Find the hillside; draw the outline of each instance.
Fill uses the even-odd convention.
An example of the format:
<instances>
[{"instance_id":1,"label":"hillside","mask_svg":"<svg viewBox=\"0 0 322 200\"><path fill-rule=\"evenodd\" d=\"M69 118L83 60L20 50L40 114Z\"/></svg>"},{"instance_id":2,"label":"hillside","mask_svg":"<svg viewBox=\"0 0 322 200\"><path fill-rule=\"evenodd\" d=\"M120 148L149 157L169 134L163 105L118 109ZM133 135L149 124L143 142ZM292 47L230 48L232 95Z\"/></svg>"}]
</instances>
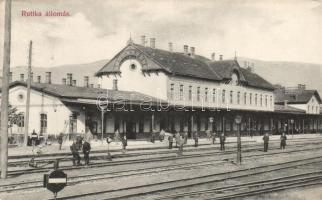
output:
<instances>
[{"instance_id":1,"label":"hillside","mask_svg":"<svg viewBox=\"0 0 322 200\"><path fill-rule=\"evenodd\" d=\"M310 89L317 89L321 95L322 93L322 84L321 80L322 76L322 65L309 63L292 62L276 61L265 61L246 58L237 58L241 66L244 67L244 62L247 61L250 63L254 63L254 72L261 76L273 84L280 84L284 86L295 86L300 83L306 85Z\"/></svg>"},{"instance_id":2,"label":"hillside","mask_svg":"<svg viewBox=\"0 0 322 200\"><path fill-rule=\"evenodd\" d=\"M62 84L62 78L66 78L66 74L68 73L72 73L73 75L73 79L77 80L77 85L79 86L83 86L84 75L85 76L89 76L89 82L95 84L95 86L97 82L97 78L93 76L101 67L109 61L107 60L102 60L94 62L83 64L62 65L49 68L41 67L33 67L32 70L34 74L34 81L38 80L37 79L37 76L41 75L41 81L44 82L45 80L45 73L49 71L52 72L52 83ZM27 72L27 67L25 66L19 66L11 69L13 73L13 80L20 80L20 74L24 74L26 80Z\"/></svg>"}]
</instances>

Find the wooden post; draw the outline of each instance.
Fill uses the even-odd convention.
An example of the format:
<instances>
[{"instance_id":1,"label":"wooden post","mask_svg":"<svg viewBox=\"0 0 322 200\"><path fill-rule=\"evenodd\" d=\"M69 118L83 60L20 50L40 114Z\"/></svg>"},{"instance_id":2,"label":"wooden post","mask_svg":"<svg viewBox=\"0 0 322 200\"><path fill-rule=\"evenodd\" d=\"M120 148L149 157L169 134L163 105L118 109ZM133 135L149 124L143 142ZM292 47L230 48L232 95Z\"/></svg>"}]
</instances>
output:
<instances>
[{"instance_id":1,"label":"wooden post","mask_svg":"<svg viewBox=\"0 0 322 200\"><path fill-rule=\"evenodd\" d=\"M101 135L101 141L103 142L104 127L104 109L102 109L101 112L101 132L102 130Z\"/></svg>"},{"instance_id":2,"label":"wooden post","mask_svg":"<svg viewBox=\"0 0 322 200\"><path fill-rule=\"evenodd\" d=\"M29 127L29 120L30 102L30 96L31 78L31 69L32 51L32 41L30 41L29 48L29 52L28 69L27 87L26 110L26 114L25 121L24 126L25 124L24 139L24 146L27 146L28 139Z\"/></svg>"},{"instance_id":3,"label":"wooden post","mask_svg":"<svg viewBox=\"0 0 322 200\"><path fill-rule=\"evenodd\" d=\"M8 153L8 117L9 95L9 82L10 64L11 42L11 0L5 0L5 13L4 36L4 40L3 63L2 85L1 104L1 141L0 139L1 145L1 160L0 158L1 164L1 178L5 179L7 176Z\"/></svg>"},{"instance_id":4,"label":"wooden post","mask_svg":"<svg viewBox=\"0 0 322 200\"><path fill-rule=\"evenodd\" d=\"M193 136L193 135L194 129L193 131L194 127L194 118L192 114L191 117L191 135L190 135L192 140Z\"/></svg>"}]
</instances>

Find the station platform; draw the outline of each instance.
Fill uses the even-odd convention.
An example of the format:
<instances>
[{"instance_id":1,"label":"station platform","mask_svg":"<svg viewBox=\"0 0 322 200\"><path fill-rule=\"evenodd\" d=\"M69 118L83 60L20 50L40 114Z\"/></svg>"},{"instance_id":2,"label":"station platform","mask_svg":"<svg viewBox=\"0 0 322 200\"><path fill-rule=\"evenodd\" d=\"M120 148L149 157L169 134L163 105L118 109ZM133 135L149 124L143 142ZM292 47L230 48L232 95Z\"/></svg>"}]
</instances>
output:
<instances>
[{"instance_id":1,"label":"station platform","mask_svg":"<svg viewBox=\"0 0 322 200\"><path fill-rule=\"evenodd\" d=\"M59 146L57 142L49 145L43 146L42 145L38 146L33 149L33 147L24 147L20 146L9 148L9 158L20 158L26 156L30 156L37 153L38 150L41 153L37 156L47 156L63 154L70 153L70 148L69 148L73 141L65 141L62 146L61 150L58 149ZM166 149L168 148L168 140L166 139L161 142L157 140L153 143L149 141L144 141L128 140L127 144L127 151L149 150ZM315 138L316 139L322 139L322 133L318 133L314 134L305 134L287 135L288 140L299 140L312 139L313 142ZM108 146L106 141L94 140L90 140L92 152L98 151L102 151L107 150ZM254 144L263 142L263 136L254 136L252 137L246 136L241 137L242 143L254 143ZM121 151L122 147L122 142L112 142L109 146L110 152L117 152ZM207 138L199 138L199 146L209 145L213 144L211 140ZM232 144L237 142L237 137L226 137L226 144ZM190 138L187 141L186 147L194 147L194 140ZM280 135L270 136L270 141L280 141ZM219 145L219 138L216 138L215 145Z\"/></svg>"}]
</instances>

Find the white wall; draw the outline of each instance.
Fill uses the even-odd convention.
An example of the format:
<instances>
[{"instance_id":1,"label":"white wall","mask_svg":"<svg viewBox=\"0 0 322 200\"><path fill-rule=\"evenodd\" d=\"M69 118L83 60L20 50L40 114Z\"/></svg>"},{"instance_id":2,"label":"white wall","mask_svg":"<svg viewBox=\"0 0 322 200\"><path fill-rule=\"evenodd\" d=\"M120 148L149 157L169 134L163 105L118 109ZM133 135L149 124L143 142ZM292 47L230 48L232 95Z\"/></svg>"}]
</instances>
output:
<instances>
[{"instance_id":1,"label":"white wall","mask_svg":"<svg viewBox=\"0 0 322 200\"><path fill-rule=\"evenodd\" d=\"M222 84L217 82L185 78L175 77L169 77L167 94L170 102L174 104L183 105L189 106L189 105L219 108L239 109L244 110L257 110L274 111L274 95L272 91L263 90L247 87L241 86L237 86L226 84ZM192 86L192 100L189 100L188 96L189 94L189 86ZM180 100L180 85L183 85L183 98L184 99ZM174 84L174 92L173 99L171 99L171 93L170 89L172 84ZM197 101L197 87L200 87L200 101ZM205 88L208 88L208 100L209 101L205 102ZM233 91L233 104L230 103L230 91ZM222 91L225 90L225 103L222 102ZM213 89L216 89L216 94L215 103L213 100ZM237 93L240 92L240 104L237 103ZM252 104L250 104L249 94L252 93ZM244 94L246 91L246 104L244 104ZM255 94L257 94L257 106L255 103ZM261 106L260 102L260 95L262 95L262 100L263 102ZM266 95L267 97L267 105L266 107L265 100Z\"/></svg>"},{"instance_id":2,"label":"white wall","mask_svg":"<svg viewBox=\"0 0 322 200\"><path fill-rule=\"evenodd\" d=\"M85 114L81 107L67 107L57 98L31 89L30 98L30 103L29 126L29 132L31 133L33 129L38 133L40 132L40 114L47 114L47 134L56 135L63 131L68 132L69 128L68 126L66 127L65 123L69 121L69 117L73 111L79 112L80 115L77 118L77 133L85 132ZM9 90L9 101L12 106L17 108L18 112L26 113L26 100L27 94L25 86L17 86ZM15 126L12 130L13 133L24 133L24 129L19 129Z\"/></svg>"},{"instance_id":3,"label":"white wall","mask_svg":"<svg viewBox=\"0 0 322 200\"><path fill-rule=\"evenodd\" d=\"M310 100L309 100L307 104L289 104L289 106L303 110L308 114L320 114L320 106L316 97L314 96L312 96Z\"/></svg>"},{"instance_id":4,"label":"white wall","mask_svg":"<svg viewBox=\"0 0 322 200\"><path fill-rule=\"evenodd\" d=\"M99 80L100 85L101 83L102 88L109 89L113 89L113 80L116 79L118 80L118 89L126 91L135 91L165 100L167 97L167 76L163 72L146 74L142 72L141 64L135 59L131 59L124 61L121 65L120 69L121 73L120 75L116 75L102 76ZM130 69L130 64L134 64L137 66L135 70Z\"/></svg>"}]
</instances>

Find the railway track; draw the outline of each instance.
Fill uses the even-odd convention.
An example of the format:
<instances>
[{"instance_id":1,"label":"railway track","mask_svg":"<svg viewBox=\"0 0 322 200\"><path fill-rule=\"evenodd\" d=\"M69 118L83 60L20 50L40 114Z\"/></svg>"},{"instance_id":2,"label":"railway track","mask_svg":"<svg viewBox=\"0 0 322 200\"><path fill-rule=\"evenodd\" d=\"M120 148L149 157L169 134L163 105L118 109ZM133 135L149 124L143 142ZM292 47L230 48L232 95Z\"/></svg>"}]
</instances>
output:
<instances>
[{"instance_id":1,"label":"railway track","mask_svg":"<svg viewBox=\"0 0 322 200\"><path fill-rule=\"evenodd\" d=\"M273 172L285 170L295 168L301 166L306 166L314 164L322 164L322 156L318 156L299 160L295 160L281 163L262 166L258 166L250 169L244 169L220 173L188 178L185 178L177 180L166 181L143 185L134 186L117 189L112 189L68 196L64 196L57 199L78 199L82 198L89 199L107 199L111 200L122 199L129 199L136 198L140 199L146 195L154 194L159 192L172 191L178 189L186 188L208 184L215 183L222 181L237 179ZM126 190L126 194L121 195L119 194ZM322 172L320 171L318 176L322 177Z\"/></svg>"},{"instance_id":2,"label":"railway track","mask_svg":"<svg viewBox=\"0 0 322 200\"><path fill-rule=\"evenodd\" d=\"M177 199L186 198L184 197L195 198L200 197L200 195L204 195L202 199L207 200L217 200L237 198L243 197L247 197L251 195L256 195L288 188L289 187L298 187L308 183L311 185L322 184L322 170L298 174L288 176L283 176L263 181L256 181L239 184L229 185L222 187L217 187L209 189L200 190L174 194L175 195L167 195L157 198L153 198L154 200ZM219 197L214 197L215 194ZM211 197L208 196L211 195Z\"/></svg>"},{"instance_id":3,"label":"railway track","mask_svg":"<svg viewBox=\"0 0 322 200\"><path fill-rule=\"evenodd\" d=\"M94 168L112 166L132 164L142 163L161 162L174 160L190 158L207 157L211 157L215 155L230 154L231 154L235 153L234 149L229 151L221 152L216 151L212 151L205 153L188 154L180 156L174 155L152 158L135 159L115 161L102 160L101 162L95 163L90 164L92 165L87 166L87 168ZM8 172L8 176L19 176L19 175L35 173L47 172L53 168L51 167L45 167L41 168L32 168L15 170L11 170ZM262 149L261 145L257 145L259 146L255 148L253 147L248 149L244 147L242 151L244 152L261 151L262 151ZM71 166L67 165L69 166L61 166L60 169L65 170L74 170L83 168L83 166ZM306 144L302 144L300 145L292 145L292 149L302 147ZM279 149L278 145L275 146L270 148L270 150ZM311 145L322 144L319 142L315 142L317 143L311 143ZM322 147L317 147L313 149L321 149ZM297 152L300 151L304 151L300 149L295 151ZM171 153L175 153L174 151ZM289 150L286 151L289 152Z\"/></svg>"},{"instance_id":4,"label":"railway track","mask_svg":"<svg viewBox=\"0 0 322 200\"><path fill-rule=\"evenodd\" d=\"M145 167L136 169L119 171L115 172L102 172L94 174L89 174L78 176L73 177L69 177L68 184L69 186L81 183L93 181L104 180L123 177L139 175L143 175L156 173L165 172L176 170L184 170L201 167L219 165L217 164L226 163L229 159L224 160L216 158L217 159L208 159L207 161L197 162L190 162L182 164L176 164L168 165L157 167L151 167L147 168ZM29 181L25 182L9 184L0 184L0 192L11 192L21 190L26 190L38 188L42 187L42 181ZM308 148L295 150L290 149L287 151L267 153L263 154L264 153L257 154L245 155L243 159L250 159L262 156L272 156L280 154L286 154L299 152L304 151L310 151L317 148ZM227 155L235 154L235 151ZM181 157L177 157L177 159L185 159ZM164 159L160 160L164 162Z\"/></svg>"},{"instance_id":5,"label":"railway track","mask_svg":"<svg viewBox=\"0 0 322 200\"><path fill-rule=\"evenodd\" d=\"M157 155L162 155L172 153L174 153L174 150L165 150L165 148L161 148L162 150L163 151L159 151L161 149L157 149L158 151L152 151L136 153L130 153L124 154L119 151L121 150L114 151L113 158L135 157L140 156ZM52 162L57 159L61 161L70 161L71 157L70 153L62 153L64 154L48 155L40 155L36 156L37 163L45 163ZM28 165L29 161L29 159L33 156L29 155L24 156L26 157L20 156L13 156L9 158L9 166L23 166ZM186 149L185 148L185 152L203 151L212 150L219 150L219 149L218 145L214 146L209 144L202 144L205 146L209 146L211 147L195 148L190 148L193 145L189 145L189 148ZM289 140L290 145L291 144L295 144L299 143L302 144L309 143L309 144L322 142L322 139L318 138L316 139L299 139ZM97 151L93 151L91 154L91 158L95 160L95 159L98 160L103 159L106 154L107 150L101 150ZM248 141L244 143L243 144L243 148L251 146L256 142ZM278 143L280 142L276 140L272 140L270 143L273 144ZM235 147L230 147L232 143L234 145L236 144L232 142L227 145L231 148L237 148ZM134 150L129 150L129 152L133 151Z\"/></svg>"}]
</instances>

